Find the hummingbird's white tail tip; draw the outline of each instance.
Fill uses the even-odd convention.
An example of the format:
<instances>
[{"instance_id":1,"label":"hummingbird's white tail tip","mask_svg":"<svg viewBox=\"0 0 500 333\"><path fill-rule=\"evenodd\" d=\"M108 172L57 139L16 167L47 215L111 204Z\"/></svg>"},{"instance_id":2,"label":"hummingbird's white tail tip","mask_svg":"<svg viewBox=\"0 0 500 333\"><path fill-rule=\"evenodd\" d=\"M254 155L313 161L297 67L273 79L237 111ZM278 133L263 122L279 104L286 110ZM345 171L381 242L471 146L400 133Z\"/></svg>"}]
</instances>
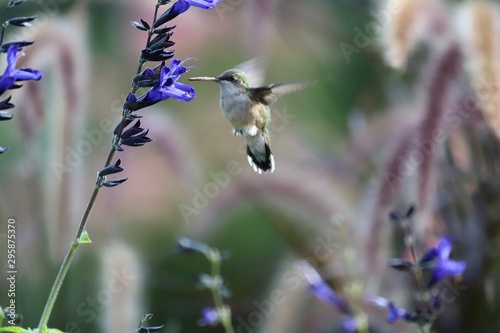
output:
<instances>
[{"instance_id":1,"label":"hummingbird's white tail tip","mask_svg":"<svg viewBox=\"0 0 500 333\"><path fill-rule=\"evenodd\" d=\"M265 148L265 160L263 161L258 159L254 153L251 150L249 146L247 146L247 160L254 170L256 172L260 174L264 172L270 171L272 173L275 169L275 165L274 158L271 151L269 146L266 143Z\"/></svg>"}]
</instances>

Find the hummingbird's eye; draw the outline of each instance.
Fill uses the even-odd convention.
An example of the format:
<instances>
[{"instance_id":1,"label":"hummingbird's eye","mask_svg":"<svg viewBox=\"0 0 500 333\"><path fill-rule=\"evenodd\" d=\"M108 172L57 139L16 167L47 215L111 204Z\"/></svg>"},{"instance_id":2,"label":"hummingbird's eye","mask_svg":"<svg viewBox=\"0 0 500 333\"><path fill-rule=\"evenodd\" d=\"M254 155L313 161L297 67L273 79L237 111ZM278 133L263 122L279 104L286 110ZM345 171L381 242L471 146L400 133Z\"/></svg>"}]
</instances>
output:
<instances>
[{"instance_id":1,"label":"hummingbird's eye","mask_svg":"<svg viewBox=\"0 0 500 333\"><path fill-rule=\"evenodd\" d=\"M236 76L233 75L227 78L227 80L231 82L233 82L237 80Z\"/></svg>"}]
</instances>

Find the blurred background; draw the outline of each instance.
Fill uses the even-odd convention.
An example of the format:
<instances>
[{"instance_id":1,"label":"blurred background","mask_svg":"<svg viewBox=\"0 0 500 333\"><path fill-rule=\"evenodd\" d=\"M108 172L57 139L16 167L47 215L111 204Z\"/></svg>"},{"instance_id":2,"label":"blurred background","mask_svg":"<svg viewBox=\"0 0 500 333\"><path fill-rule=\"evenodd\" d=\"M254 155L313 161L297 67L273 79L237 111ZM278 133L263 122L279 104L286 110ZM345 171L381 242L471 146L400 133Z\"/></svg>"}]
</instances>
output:
<instances>
[{"instance_id":1,"label":"blurred background","mask_svg":"<svg viewBox=\"0 0 500 333\"><path fill-rule=\"evenodd\" d=\"M354 281L361 283L363 295L381 295L409 309L414 308L415 284L411 276L387 267L389 257L409 258L401 232L388 220L388 212L417 205L414 230L420 255L443 235L450 235L455 245L451 257L468 262L463 280L448 282L455 297L444 306L433 328L435 332L495 332L499 330L500 177L499 116L497 100L498 41L494 37L500 22L496 2L426 1L371 1L225 0L209 12L195 7L173 20L176 58L192 57L190 71L180 80L195 87L197 98L189 103L170 100L141 111L141 122L155 141L140 149L128 147L119 154L128 181L118 187L101 191L87 228L93 244L79 248L49 324L66 332L134 332L144 312L155 314L151 324L166 324L165 332L220 332L222 327L198 327L202 308L213 305L208 291L197 288L193 276L210 268L201 256L174 254L175 240L182 235L202 241L231 254L222 267L223 278L234 295L228 300L237 332L340 332L341 313L311 296L295 262L308 257L341 294ZM103 166L111 141L146 35L129 24L133 19L151 22L155 1L109 0L69 1L32 1L15 9L18 16L38 15L33 27L22 32L37 42L25 50L22 65L44 70L44 78L13 94L15 120L1 125L0 142L10 150L0 157L0 219L16 218L18 252L17 311L23 315L23 325L35 328L61 262L69 246L94 185L96 172ZM280 99L272 108L271 136L276 172L259 176L247 163L242 139L231 134L231 128L219 108L219 87L213 83L187 82L189 76L215 76L255 56L263 59L267 83L322 79L320 84ZM417 332L416 328L399 320L395 325L385 324L385 312L365 305L372 332ZM6 279L0 280L1 291L7 289ZM0 305L8 300L2 291ZM278 292L281 302L272 301Z\"/></svg>"}]
</instances>

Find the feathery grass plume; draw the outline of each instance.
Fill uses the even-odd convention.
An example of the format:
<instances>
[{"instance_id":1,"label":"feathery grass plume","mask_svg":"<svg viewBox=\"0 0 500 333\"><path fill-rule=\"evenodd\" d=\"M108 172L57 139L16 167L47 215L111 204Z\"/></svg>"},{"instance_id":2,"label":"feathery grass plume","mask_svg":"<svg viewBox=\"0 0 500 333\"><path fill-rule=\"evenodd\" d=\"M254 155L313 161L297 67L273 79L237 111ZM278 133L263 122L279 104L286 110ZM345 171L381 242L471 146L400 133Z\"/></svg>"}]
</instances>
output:
<instances>
[{"instance_id":1,"label":"feathery grass plume","mask_svg":"<svg viewBox=\"0 0 500 333\"><path fill-rule=\"evenodd\" d=\"M380 22L384 25L381 37L386 60L389 65L398 69L405 67L407 59L418 43L424 41L439 40L447 31L446 7L442 0L384 0L379 11L383 17L379 18L386 22Z\"/></svg>"},{"instance_id":2,"label":"feathery grass plume","mask_svg":"<svg viewBox=\"0 0 500 333\"><path fill-rule=\"evenodd\" d=\"M432 200L435 189L436 154L439 146L444 140L447 130L444 118L447 108L451 88L461 71L462 55L459 46L453 42L446 51L441 55L431 76L428 88L427 104L425 113L420 125L417 136L420 148L418 154L420 161L418 171L417 205L421 211L425 214ZM421 223L417 225L417 235L421 233L425 226Z\"/></svg>"},{"instance_id":3,"label":"feathery grass plume","mask_svg":"<svg viewBox=\"0 0 500 333\"><path fill-rule=\"evenodd\" d=\"M152 108L148 114L148 118L143 120L145 124L155 136L155 145L167 162L169 167L172 171L172 178L178 181L182 189L192 194L191 190L197 185L200 178L199 161L197 161L195 156L191 153L193 150L187 137L186 132L182 130L182 126L178 123L176 119L167 114L163 110Z\"/></svg>"},{"instance_id":4,"label":"feathery grass plume","mask_svg":"<svg viewBox=\"0 0 500 333\"><path fill-rule=\"evenodd\" d=\"M30 37L38 41L33 47L33 52L27 55L23 61L36 64L50 74L51 81L45 81L45 86L29 85L23 93L27 102L20 106L20 124L25 152L23 164L31 163L43 167L29 171L35 174L29 178L43 179L40 189L41 193L32 193L36 202L40 202L40 210L43 214L43 225L45 229L46 241L51 257L61 259L65 250L56 246L71 236L73 226L66 221L76 221L81 210L82 194L78 189L82 189L84 177L79 177L83 170L83 154L90 154L93 147L87 138L82 136L86 115L89 63L84 8L77 6L77 10L68 18L51 20L42 29L34 30L34 34Z\"/></svg>"},{"instance_id":5,"label":"feathery grass plume","mask_svg":"<svg viewBox=\"0 0 500 333\"><path fill-rule=\"evenodd\" d=\"M472 84L477 96L487 123L494 131L497 137L500 138L500 69L498 64L500 60L500 43L498 39L498 35L500 31L500 7L496 4L484 1L466 2L460 9L457 16L457 29L460 33L463 48L466 55L466 65L470 73Z\"/></svg>"},{"instance_id":6,"label":"feathery grass plume","mask_svg":"<svg viewBox=\"0 0 500 333\"><path fill-rule=\"evenodd\" d=\"M276 30L273 24L276 20L276 15L278 7L279 1L271 0L254 0L245 4L243 20L245 35L244 35L248 53L253 55L262 56L267 52L276 32Z\"/></svg>"},{"instance_id":7,"label":"feathery grass plume","mask_svg":"<svg viewBox=\"0 0 500 333\"><path fill-rule=\"evenodd\" d=\"M390 210L394 205L394 201L396 196L400 191L401 186L405 183L410 175L406 170L404 164L411 150L413 140L418 126L412 124L401 130L396 140L397 144L386 165L382 172L374 206L370 229L367 235L366 245L365 249L366 253L365 258L366 262L365 267L367 273L371 278L369 282L376 285L380 282L381 275L385 269L384 246L386 242L389 229L387 223L387 216Z\"/></svg>"},{"instance_id":8,"label":"feathery grass plume","mask_svg":"<svg viewBox=\"0 0 500 333\"><path fill-rule=\"evenodd\" d=\"M106 303L101 305L103 308L103 312L100 316L100 321L102 328L101 332L113 333L134 332L137 325L137 318L142 310L142 301L141 296L143 289L143 278L142 273L143 269L135 252L130 246L120 243L113 243L103 249L101 268L101 283L98 293L107 294Z\"/></svg>"},{"instance_id":9,"label":"feathery grass plume","mask_svg":"<svg viewBox=\"0 0 500 333\"><path fill-rule=\"evenodd\" d=\"M334 213L339 213L341 205L336 203L323 188L315 186L313 192L304 187L304 179L297 179L295 174L274 177L260 180L252 177L236 178L227 174L228 183L218 195L210 199L202 193L204 186L199 186L201 195L196 195L197 200L205 200L206 205L200 209L194 202L194 198L192 192L188 200L179 205L179 210L182 215L188 229L198 237L217 231L217 225L223 217L232 211L241 204L248 203L249 199L271 215L276 214L283 217L277 221L281 225L285 224L289 226L283 229L285 238L286 234L295 232L303 227L299 222L304 222L304 226L310 227L311 221L320 221L328 219ZM305 220L300 218L312 213L314 218ZM200 221L204 223L190 223Z\"/></svg>"}]
</instances>

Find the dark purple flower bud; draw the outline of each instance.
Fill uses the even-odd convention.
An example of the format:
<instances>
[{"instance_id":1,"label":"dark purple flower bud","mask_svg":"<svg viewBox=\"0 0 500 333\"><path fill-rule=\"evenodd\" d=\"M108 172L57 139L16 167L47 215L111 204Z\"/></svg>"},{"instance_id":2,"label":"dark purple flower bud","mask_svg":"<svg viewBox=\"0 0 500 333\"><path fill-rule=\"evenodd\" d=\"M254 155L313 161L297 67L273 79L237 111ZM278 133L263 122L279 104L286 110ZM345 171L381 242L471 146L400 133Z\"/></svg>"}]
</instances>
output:
<instances>
[{"instance_id":1,"label":"dark purple flower bud","mask_svg":"<svg viewBox=\"0 0 500 333\"><path fill-rule=\"evenodd\" d=\"M155 34L163 34L168 32L172 30L177 26L175 25L173 26L166 27L154 29L153 32Z\"/></svg>"},{"instance_id":2,"label":"dark purple flower bud","mask_svg":"<svg viewBox=\"0 0 500 333\"><path fill-rule=\"evenodd\" d=\"M150 28L150 27L149 23L142 19L140 19L141 22L144 27L147 28L148 31Z\"/></svg>"},{"instance_id":3,"label":"dark purple flower bud","mask_svg":"<svg viewBox=\"0 0 500 333\"><path fill-rule=\"evenodd\" d=\"M432 248L425 252L424 254L421 258L419 262L421 264L430 262L437 258L438 254L438 250L436 248Z\"/></svg>"},{"instance_id":4,"label":"dark purple flower bud","mask_svg":"<svg viewBox=\"0 0 500 333\"><path fill-rule=\"evenodd\" d=\"M155 74L154 70L150 68L147 68L143 73L142 75L146 77L153 77Z\"/></svg>"},{"instance_id":5,"label":"dark purple flower bud","mask_svg":"<svg viewBox=\"0 0 500 333\"><path fill-rule=\"evenodd\" d=\"M118 134L120 130L121 129L125 128L134 120L130 119L126 119L125 122L126 123L122 125L122 122L120 121L115 128L113 132L114 135L118 135Z\"/></svg>"},{"instance_id":6,"label":"dark purple flower bud","mask_svg":"<svg viewBox=\"0 0 500 333\"><path fill-rule=\"evenodd\" d=\"M108 181L103 183L103 186L108 187L114 187L121 184L121 183L125 182L128 178L122 178L120 179Z\"/></svg>"},{"instance_id":7,"label":"dark purple flower bud","mask_svg":"<svg viewBox=\"0 0 500 333\"><path fill-rule=\"evenodd\" d=\"M213 326L217 325L220 321L220 317L218 312L217 309L213 308L204 308L202 311L202 316L200 320L198 322L200 326Z\"/></svg>"},{"instance_id":8,"label":"dark purple flower bud","mask_svg":"<svg viewBox=\"0 0 500 333\"><path fill-rule=\"evenodd\" d=\"M21 49L27 46L31 45L36 41L32 40L15 40L17 41L13 41L2 44L0 48L0 52L4 53L7 52L10 47L14 45Z\"/></svg>"},{"instance_id":9,"label":"dark purple flower bud","mask_svg":"<svg viewBox=\"0 0 500 333\"><path fill-rule=\"evenodd\" d=\"M129 94L127 97L123 107L124 109L132 111L136 111L140 109L141 107L141 103L137 101L137 98L135 94L133 93L129 93Z\"/></svg>"},{"instance_id":10,"label":"dark purple flower bud","mask_svg":"<svg viewBox=\"0 0 500 333\"><path fill-rule=\"evenodd\" d=\"M135 124L130 128L123 132L122 137L122 138L126 138L137 134L145 130L142 127L141 129L141 124L140 120L137 120ZM132 120L127 120L126 126L125 127L129 125Z\"/></svg>"},{"instance_id":11,"label":"dark purple flower bud","mask_svg":"<svg viewBox=\"0 0 500 333\"><path fill-rule=\"evenodd\" d=\"M159 34L151 40L148 44L148 49L153 50L164 49L172 46L176 43L172 41L170 41L170 38L173 34L173 32L169 32L167 33Z\"/></svg>"},{"instance_id":12,"label":"dark purple flower bud","mask_svg":"<svg viewBox=\"0 0 500 333\"><path fill-rule=\"evenodd\" d=\"M8 5L6 5L10 8L21 4L27 1L28 0L9 0Z\"/></svg>"},{"instance_id":13,"label":"dark purple flower bud","mask_svg":"<svg viewBox=\"0 0 500 333\"><path fill-rule=\"evenodd\" d=\"M115 163L108 166L99 171L98 174L101 178L102 177L112 174L118 173L123 171L124 170L121 166L120 168L121 161L119 158Z\"/></svg>"},{"instance_id":14,"label":"dark purple flower bud","mask_svg":"<svg viewBox=\"0 0 500 333\"><path fill-rule=\"evenodd\" d=\"M11 97L10 95L9 97L4 100L0 102L0 110L4 110L14 108L15 106L14 104L10 103Z\"/></svg>"},{"instance_id":15,"label":"dark purple flower bud","mask_svg":"<svg viewBox=\"0 0 500 333\"><path fill-rule=\"evenodd\" d=\"M142 23L135 21L131 21L130 23L135 27L140 30L144 31L148 31L148 27L147 29Z\"/></svg>"},{"instance_id":16,"label":"dark purple flower bud","mask_svg":"<svg viewBox=\"0 0 500 333\"><path fill-rule=\"evenodd\" d=\"M133 93L129 93L129 94L126 99L126 102L130 102L132 103L137 101L137 98L135 94Z\"/></svg>"},{"instance_id":17,"label":"dark purple flower bud","mask_svg":"<svg viewBox=\"0 0 500 333\"><path fill-rule=\"evenodd\" d=\"M393 268L398 269L396 270L410 271L413 269L414 265L413 263L403 260L399 258L393 258L389 260L389 265Z\"/></svg>"},{"instance_id":18,"label":"dark purple flower bud","mask_svg":"<svg viewBox=\"0 0 500 333\"><path fill-rule=\"evenodd\" d=\"M176 11L173 11L173 7L175 6L173 6L168 9L153 23L153 27L156 28L157 28L169 21L173 19L179 15L179 13L176 9Z\"/></svg>"},{"instance_id":19,"label":"dark purple flower bud","mask_svg":"<svg viewBox=\"0 0 500 333\"><path fill-rule=\"evenodd\" d=\"M172 50L165 50L162 48L153 50L149 49L143 49L141 52L141 62L152 61L164 61L169 59L173 57L174 55L174 51Z\"/></svg>"},{"instance_id":20,"label":"dark purple flower bud","mask_svg":"<svg viewBox=\"0 0 500 333\"><path fill-rule=\"evenodd\" d=\"M415 205L411 205L408 209L406 213L406 218L408 219L412 218L412 217L416 210L416 206Z\"/></svg>"},{"instance_id":21,"label":"dark purple flower bud","mask_svg":"<svg viewBox=\"0 0 500 333\"><path fill-rule=\"evenodd\" d=\"M24 26L26 27L31 26L31 23L29 23L35 19L35 16L32 16L28 17L20 17L12 18L5 23L16 26L20 26L20 27Z\"/></svg>"},{"instance_id":22,"label":"dark purple flower bud","mask_svg":"<svg viewBox=\"0 0 500 333\"><path fill-rule=\"evenodd\" d=\"M132 135L128 137L124 138L122 136L121 144L133 147L138 147L150 142L154 140L150 138L147 135L149 131L150 130L144 130L146 131L140 133L136 135Z\"/></svg>"}]
</instances>

